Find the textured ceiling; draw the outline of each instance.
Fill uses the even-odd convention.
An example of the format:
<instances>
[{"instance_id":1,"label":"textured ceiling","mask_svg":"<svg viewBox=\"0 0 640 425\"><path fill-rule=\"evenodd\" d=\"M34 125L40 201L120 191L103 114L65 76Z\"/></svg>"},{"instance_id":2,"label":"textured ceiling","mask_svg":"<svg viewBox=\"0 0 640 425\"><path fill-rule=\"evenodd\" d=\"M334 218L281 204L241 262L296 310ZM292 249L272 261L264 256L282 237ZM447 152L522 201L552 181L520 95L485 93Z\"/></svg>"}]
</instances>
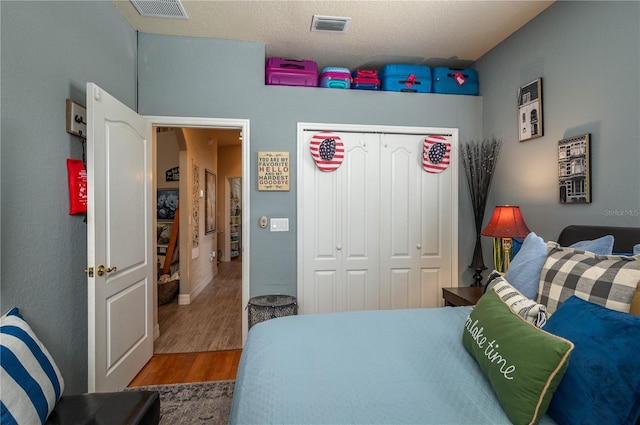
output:
<instances>
[{"instance_id":1,"label":"textured ceiling","mask_svg":"<svg viewBox=\"0 0 640 425\"><path fill-rule=\"evenodd\" d=\"M155 18L141 17L129 0L113 0L115 6L135 30L147 33L241 40L265 42L266 57L279 56L294 59L309 59L317 61L320 70L326 66L342 66L350 69L363 68L379 69L386 63L422 64L432 66L466 67L525 24L550 5L552 1L415 1L398 0L390 1L269 1L238 1L182 0L188 19ZM310 32L313 14L353 18L346 33Z\"/></svg>"}]
</instances>

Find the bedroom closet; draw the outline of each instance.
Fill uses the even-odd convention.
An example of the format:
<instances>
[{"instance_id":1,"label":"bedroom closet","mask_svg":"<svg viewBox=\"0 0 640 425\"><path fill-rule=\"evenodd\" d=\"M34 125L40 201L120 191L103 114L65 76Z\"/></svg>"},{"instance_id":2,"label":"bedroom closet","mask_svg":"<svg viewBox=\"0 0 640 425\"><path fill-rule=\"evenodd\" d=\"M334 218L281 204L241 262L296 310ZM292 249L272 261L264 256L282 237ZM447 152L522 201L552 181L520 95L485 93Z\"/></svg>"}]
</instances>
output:
<instances>
[{"instance_id":1,"label":"bedroom closet","mask_svg":"<svg viewBox=\"0 0 640 425\"><path fill-rule=\"evenodd\" d=\"M375 129L341 126L330 132L344 144L344 160L334 171L322 171L310 153L310 144L313 138L323 131L311 124L302 124L299 129L298 234L298 301L301 313L429 307L441 306L441 287L457 286L457 262L458 148L457 129L384 127ZM423 167L424 139L430 135L441 135L451 147L449 167L438 173L427 172Z\"/></svg>"}]
</instances>

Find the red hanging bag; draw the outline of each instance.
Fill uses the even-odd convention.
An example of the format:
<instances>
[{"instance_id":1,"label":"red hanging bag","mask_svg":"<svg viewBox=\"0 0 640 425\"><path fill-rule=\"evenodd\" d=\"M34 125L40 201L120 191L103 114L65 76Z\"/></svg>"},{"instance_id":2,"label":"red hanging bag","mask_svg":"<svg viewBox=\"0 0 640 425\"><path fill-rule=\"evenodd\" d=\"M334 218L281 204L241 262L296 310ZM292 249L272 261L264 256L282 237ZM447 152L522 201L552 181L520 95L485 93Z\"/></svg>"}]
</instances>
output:
<instances>
[{"instance_id":1,"label":"red hanging bag","mask_svg":"<svg viewBox=\"0 0 640 425\"><path fill-rule=\"evenodd\" d=\"M87 175L85 167L81 160L73 159L67 159L68 180L70 203L69 215L86 213L87 209Z\"/></svg>"}]
</instances>

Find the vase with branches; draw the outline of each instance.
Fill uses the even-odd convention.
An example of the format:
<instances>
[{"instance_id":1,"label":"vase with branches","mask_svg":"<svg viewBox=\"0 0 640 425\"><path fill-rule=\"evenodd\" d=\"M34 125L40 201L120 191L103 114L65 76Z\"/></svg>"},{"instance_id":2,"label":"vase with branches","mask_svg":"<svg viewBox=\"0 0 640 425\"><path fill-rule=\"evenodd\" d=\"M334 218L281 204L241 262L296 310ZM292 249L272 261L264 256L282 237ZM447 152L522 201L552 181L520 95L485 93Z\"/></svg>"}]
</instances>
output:
<instances>
[{"instance_id":1,"label":"vase with branches","mask_svg":"<svg viewBox=\"0 0 640 425\"><path fill-rule=\"evenodd\" d=\"M481 231L486 205L488 194L495 168L502 144L502 140L494 138L488 139L484 139L480 141L470 141L462 144L460 149L462 166L463 166L471 198L476 232L476 242L472 262L469 268L475 270L474 279L474 286L481 286L482 277L481 272L486 269L483 258L481 243Z\"/></svg>"}]
</instances>

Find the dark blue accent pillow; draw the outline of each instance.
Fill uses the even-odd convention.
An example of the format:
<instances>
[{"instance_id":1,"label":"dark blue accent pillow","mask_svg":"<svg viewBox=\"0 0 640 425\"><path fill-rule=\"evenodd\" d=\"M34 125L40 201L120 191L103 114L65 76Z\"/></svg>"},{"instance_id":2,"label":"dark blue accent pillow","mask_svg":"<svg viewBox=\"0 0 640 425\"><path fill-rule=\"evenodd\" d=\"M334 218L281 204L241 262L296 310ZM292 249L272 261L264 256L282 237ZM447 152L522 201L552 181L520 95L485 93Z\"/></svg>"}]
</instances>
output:
<instances>
[{"instance_id":1,"label":"dark blue accent pillow","mask_svg":"<svg viewBox=\"0 0 640 425\"><path fill-rule=\"evenodd\" d=\"M575 345L567 370L553 397L547 413L562 425L583 424L634 424L640 417L640 328L640 317L608 309L572 296L560 306L556 312L549 318L543 330L572 341Z\"/></svg>"}]
</instances>

